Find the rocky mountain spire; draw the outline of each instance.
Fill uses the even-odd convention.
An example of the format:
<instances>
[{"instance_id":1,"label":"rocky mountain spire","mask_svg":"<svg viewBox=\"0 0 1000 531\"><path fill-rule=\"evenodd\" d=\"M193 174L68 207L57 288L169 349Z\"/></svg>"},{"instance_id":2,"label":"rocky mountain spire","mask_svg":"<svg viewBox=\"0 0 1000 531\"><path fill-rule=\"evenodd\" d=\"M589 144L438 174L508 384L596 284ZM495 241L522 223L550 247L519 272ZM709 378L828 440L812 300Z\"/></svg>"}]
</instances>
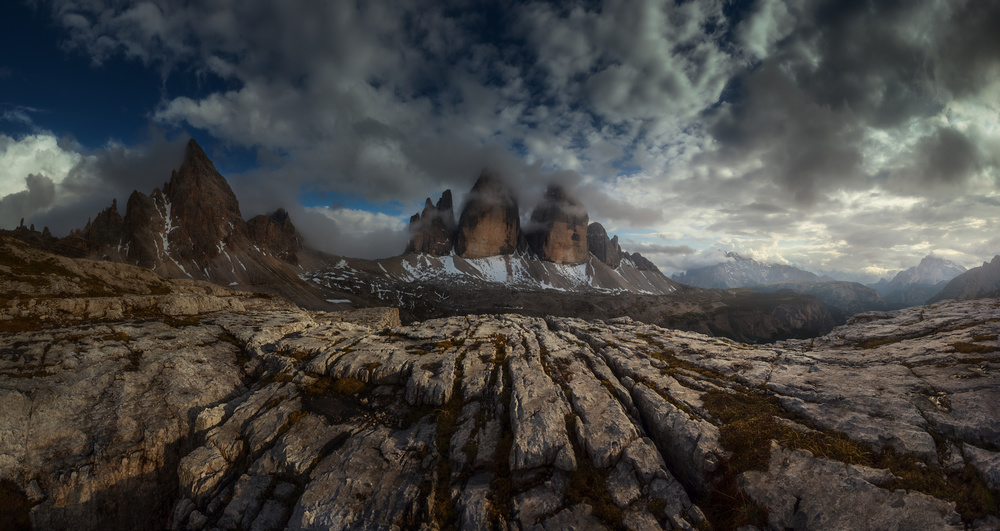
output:
<instances>
[{"instance_id":1,"label":"rocky mountain spire","mask_svg":"<svg viewBox=\"0 0 1000 531\"><path fill-rule=\"evenodd\" d=\"M184 161L178 169L172 172L171 179L162 189L163 203L157 206L163 215L172 219L166 221L170 226L169 240L172 250L177 253L177 257L185 259L212 258L218 256L224 243L238 247L249 241L246 225L240 212L238 200L226 180L216 169L214 165L194 139L187 143Z\"/></svg>"},{"instance_id":2,"label":"rocky mountain spire","mask_svg":"<svg viewBox=\"0 0 1000 531\"><path fill-rule=\"evenodd\" d=\"M253 242L272 253L278 258L294 265L298 264L297 252L302 248L302 240L287 211L280 208L268 215L259 215L252 218L247 222L248 233Z\"/></svg>"},{"instance_id":3,"label":"rocky mountain spire","mask_svg":"<svg viewBox=\"0 0 1000 531\"><path fill-rule=\"evenodd\" d=\"M518 204L512 192L496 173L489 169L484 169L474 186L460 216L455 243L456 254L466 258L478 258L513 253L518 250L524 250L526 245L521 231Z\"/></svg>"},{"instance_id":4,"label":"rocky mountain spire","mask_svg":"<svg viewBox=\"0 0 1000 531\"><path fill-rule=\"evenodd\" d=\"M421 253L439 256L448 255L454 247L455 225L452 195L451 190L445 190L435 206L428 197L422 213L413 215L410 220L409 228L410 238L405 253Z\"/></svg>"},{"instance_id":5,"label":"rocky mountain spire","mask_svg":"<svg viewBox=\"0 0 1000 531\"><path fill-rule=\"evenodd\" d=\"M84 228L79 235L83 238L86 243L87 248L95 248L106 242L119 242L123 239L124 221L117 208L117 200L113 198L111 206L101 212L91 221Z\"/></svg>"},{"instance_id":6,"label":"rocky mountain spire","mask_svg":"<svg viewBox=\"0 0 1000 531\"><path fill-rule=\"evenodd\" d=\"M600 223L594 222L589 225L587 231L588 248L589 252L602 262L612 268L617 268L620 264L623 257L623 252L619 244L617 235L610 239L605 229Z\"/></svg>"},{"instance_id":7,"label":"rocky mountain spire","mask_svg":"<svg viewBox=\"0 0 1000 531\"><path fill-rule=\"evenodd\" d=\"M587 234L589 217L582 203L567 194L563 187L557 184L550 184L542 201L531 214L532 229L526 236L528 245L540 259L558 263L582 263L588 258L588 241Z\"/></svg>"}]
</instances>

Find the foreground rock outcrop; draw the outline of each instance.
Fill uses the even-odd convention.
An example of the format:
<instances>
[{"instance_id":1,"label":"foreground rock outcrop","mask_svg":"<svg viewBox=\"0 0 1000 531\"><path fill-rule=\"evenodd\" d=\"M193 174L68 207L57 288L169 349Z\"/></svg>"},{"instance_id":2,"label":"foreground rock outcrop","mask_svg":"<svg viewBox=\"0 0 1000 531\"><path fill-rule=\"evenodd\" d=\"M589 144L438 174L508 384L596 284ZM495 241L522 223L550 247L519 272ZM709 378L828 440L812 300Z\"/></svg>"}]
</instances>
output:
<instances>
[{"instance_id":1,"label":"foreground rock outcrop","mask_svg":"<svg viewBox=\"0 0 1000 531\"><path fill-rule=\"evenodd\" d=\"M1000 401L1000 300L983 300L860 315L825 337L757 346L620 319L607 321L498 315L452 317L401 326L395 309L313 314L277 300L223 290L199 294L208 284L162 280L148 312L122 316L87 313L88 302L31 322L31 301L113 299L95 294L109 285L93 262L76 262L62 270L0 260L0 272L17 280L2 285L0 300L0 495L0 522L50 529L361 529L398 527L556 529L727 529L749 524L767 528L987 529L999 525ZM94 293L71 294L66 276L93 279ZM155 312L170 300L196 300L174 317ZM140 274L131 284L146 289Z\"/></svg>"}]
</instances>

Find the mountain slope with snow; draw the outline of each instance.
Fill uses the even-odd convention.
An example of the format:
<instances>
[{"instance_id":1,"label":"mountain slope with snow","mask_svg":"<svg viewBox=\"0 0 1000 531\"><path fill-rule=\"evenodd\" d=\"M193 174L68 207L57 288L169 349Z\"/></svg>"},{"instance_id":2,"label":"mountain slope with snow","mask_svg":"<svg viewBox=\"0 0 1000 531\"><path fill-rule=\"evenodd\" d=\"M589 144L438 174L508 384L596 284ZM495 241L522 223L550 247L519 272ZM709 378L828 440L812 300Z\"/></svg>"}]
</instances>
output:
<instances>
[{"instance_id":1,"label":"mountain slope with snow","mask_svg":"<svg viewBox=\"0 0 1000 531\"><path fill-rule=\"evenodd\" d=\"M727 289L771 284L790 281L819 281L823 279L817 275L788 265L762 263L734 252L727 252L726 256L729 260L715 265L693 269L683 273L671 276L673 280L682 284L705 288Z\"/></svg>"}]
</instances>

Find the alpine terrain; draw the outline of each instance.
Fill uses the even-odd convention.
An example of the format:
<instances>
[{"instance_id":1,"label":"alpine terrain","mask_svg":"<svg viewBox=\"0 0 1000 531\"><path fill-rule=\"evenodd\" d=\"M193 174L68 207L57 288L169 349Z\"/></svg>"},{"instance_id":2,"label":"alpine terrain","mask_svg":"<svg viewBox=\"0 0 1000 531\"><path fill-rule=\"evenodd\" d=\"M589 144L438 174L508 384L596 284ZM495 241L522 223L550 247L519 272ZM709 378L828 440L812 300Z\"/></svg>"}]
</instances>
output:
<instances>
[{"instance_id":1,"label":"alpine terrain","mask_svg":"<svg viewBox=\"0 0 1000 531\"><path fill-rule=\"evenodd\" d=\"M0 235L0 526L4 529L592 529L990 529L1000 526L1000 386L999 304L995 298L860 315L823 337L758 346L652 325L625 317L607 320L498 314L449 317L402 325L394 308L312 313L274 296L237 291L198 280L165 278L136 265L62 257Z\"/></svg>"}]
</instances>

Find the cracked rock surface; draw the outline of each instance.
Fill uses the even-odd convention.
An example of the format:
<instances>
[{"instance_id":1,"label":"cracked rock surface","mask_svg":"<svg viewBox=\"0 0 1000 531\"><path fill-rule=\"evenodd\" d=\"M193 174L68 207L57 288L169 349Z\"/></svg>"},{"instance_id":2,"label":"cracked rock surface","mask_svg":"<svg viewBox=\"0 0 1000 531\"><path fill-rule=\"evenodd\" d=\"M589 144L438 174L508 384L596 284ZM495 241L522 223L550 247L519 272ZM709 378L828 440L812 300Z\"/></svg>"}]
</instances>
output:
<instances>
[{"instance_id":1,"label":"cracked rock surface","mask_svg":"<svg viewBox=\"0 0 1000 531\"><path fill-rule=\"evenodd\" d=\"M71 319L0 337L0 488L8 499L23 499L27 521L37 529L376 529L457 527L463 529L683 529L753 525L763 528L930 529L995 528L1000 471L1000 301L988 299L861 315L824 337L757 346L644 324L625 318L602 321L498 315L452 317L401 326L395 309L335 314L308 312L277 301L256 302L254 308L204 305L187 318ZM5 307L24 308L21 299ZM242 297L221 292L210 297Z\"/></svg>"}]
</instances>

